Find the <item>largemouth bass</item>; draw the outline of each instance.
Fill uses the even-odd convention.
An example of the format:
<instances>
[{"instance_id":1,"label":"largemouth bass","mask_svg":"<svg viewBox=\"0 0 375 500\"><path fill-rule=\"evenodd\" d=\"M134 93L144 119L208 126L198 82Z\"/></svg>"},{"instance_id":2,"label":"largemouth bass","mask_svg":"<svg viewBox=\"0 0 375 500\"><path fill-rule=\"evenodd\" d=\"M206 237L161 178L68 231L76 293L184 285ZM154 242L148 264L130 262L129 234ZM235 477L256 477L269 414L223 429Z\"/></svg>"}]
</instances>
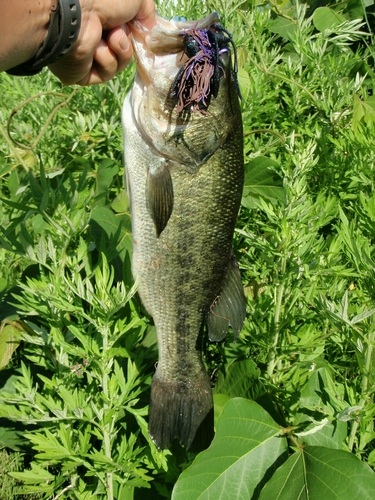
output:
<instances>
[{"instance_id":1,"label":"largemouth bass","mask_svg":"<svg viewBox=\"0 0 375 500\"><path fill-rule=\"evenodd\" d=\"M175 437L188 448L213 432L213 405L211 383L203 364L200 345L203 323L207 319L209 339L216 341L224 339L230 324L236 337L242 328L245 312L245 301L239 271L232 253L232 240L243 187L243 134L237 84L231 61L232 40L228 31L218 24L219 16L215 13L202 20L191 22L166 21L158 17L158 26L149 32L136 23L131 26L137 71L134 84L124 103L123 116L124 143L127 187L131 205L133 248L132 273L138 281L140 299L156 325L159 359L152 383L149 420L149 435L160 449L170 447Z\"/></svg>"}]
</instances>

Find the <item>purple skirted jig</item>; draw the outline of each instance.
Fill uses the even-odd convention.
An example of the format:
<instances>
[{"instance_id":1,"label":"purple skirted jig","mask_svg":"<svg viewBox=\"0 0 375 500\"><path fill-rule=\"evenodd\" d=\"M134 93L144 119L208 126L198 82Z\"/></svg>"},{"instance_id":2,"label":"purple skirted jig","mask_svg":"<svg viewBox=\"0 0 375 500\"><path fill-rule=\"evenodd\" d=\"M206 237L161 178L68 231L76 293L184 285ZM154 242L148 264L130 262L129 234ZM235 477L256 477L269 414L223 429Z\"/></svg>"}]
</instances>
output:
<instances>
[{"instance_id":1,"label":"purple skirted jig","mask_svg":"<svg viewBox=\"0 0 375 500\"><path fill-rule=\"evenodd\" d=\"M236 48L229 31L219 24L213 24L205 29L201 29L194 27L184 32L184 53L189 57L188 61L180 69L171 87L171 97L177 97L177 103L176 110L179 115L183 110L188 109L194 112L206 113L212 94L216 99L219 89L220 81L225 72L220 59L220 55L230 51L229 43L233 46L234 58L233 76L239 98L242 99L238 83L237 76L238 69Z\"/></svg>"}]
</instances>

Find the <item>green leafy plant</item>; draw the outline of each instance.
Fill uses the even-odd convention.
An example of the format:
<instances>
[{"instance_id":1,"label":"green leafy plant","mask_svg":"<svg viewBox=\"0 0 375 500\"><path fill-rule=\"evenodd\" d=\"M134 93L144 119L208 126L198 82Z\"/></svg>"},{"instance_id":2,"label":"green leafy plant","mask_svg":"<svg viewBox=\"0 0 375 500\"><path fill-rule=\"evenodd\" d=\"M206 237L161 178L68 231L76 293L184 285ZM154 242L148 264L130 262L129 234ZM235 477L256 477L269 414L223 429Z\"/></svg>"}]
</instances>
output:
<instances>
[{"instance_id":1,"label":"green leafy plant","mask_svg":"<svg viewBox=\"0 0 375 500\"><path fill-rule=\"evenodd\" d=\"M234 245L248 299L246 325L235 344L231 335L221 344L205 344L205 362L213 382L215 409L215 437L210 447L196 456L175 443L171 450L158 451L147 435L147 420L150 384L157 356L155 329L139 303L131 274L131 221L123 177L120 108L133 79L134 65L106 85L89 88L63 88L47 70L32 78L20 79L0 74L4 96L0 109L0 406L1 498L87 499L92 498L132 500L220 498L269 499L374 498L375 441L374 422L374 276L375 204L373 91L372 2L356 1L314 5L286 2L247 2L208 0L206 9L220 12L223 24L232 32L237 45L244 131L245 185ZM198 18L205 14L199 1L160 3L161 14Z\"/></svg>"},{"instance_id":2,"label":"green leafy plant","mask_svg":"<svg viewBox=\"0 0 375 500\"><path fill-rule=\"evenodd\" d=\"M38 423L40 427L24 434L36 452L37 461L31 463L31 471L10 473L25 483L23 490L27 492L43 492L47 494L76 487L78 492L86 492L82 497L76 491L77 498L85 498L88 490L97 496L104 495L109 498L122 498L123 487L129 489L135 486L146 486L150 479L142 467L141 449L136 444L137 431L131 432L130 414L146 434L145 409L138 404L142 386L142 364L137 367L130 357L130 352L135 346L144 328L142 322L131 308L130 301L135 289L126 290L122 282L113 287L114 275L103 256L103 265L96 267L92 280L88 277L83 281L79 274L64 274L31 280L21 287L18 308L26 312L25 331L21 337L30 346L39 346L38 350L29 347L23 355L33 364L28 366L22 361L19 374L13 376L12 383L2 390L0 397L0 412L2 417L29 427ZM37 325L32 322L32 316L44 317L47 321ZM74 257L66 263L73 270L77 261ZM63 487L68 478L71 485ZM121 343L125 335L127 340Z\"/></svg>"}]
</instances>

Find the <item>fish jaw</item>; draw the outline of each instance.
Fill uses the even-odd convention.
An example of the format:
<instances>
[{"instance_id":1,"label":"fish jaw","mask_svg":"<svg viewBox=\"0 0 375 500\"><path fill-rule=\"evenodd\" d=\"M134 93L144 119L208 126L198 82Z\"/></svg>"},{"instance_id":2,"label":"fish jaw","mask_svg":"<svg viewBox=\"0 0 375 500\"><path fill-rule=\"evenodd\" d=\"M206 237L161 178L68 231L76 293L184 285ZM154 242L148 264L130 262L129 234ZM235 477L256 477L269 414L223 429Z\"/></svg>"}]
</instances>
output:
<instances>
[{"instance_id":1,"label":"fish jaw","mask_svg":"<svg viewBox=\"0 0 375 500\"><path fill-rule=\"evenodd\" d=\"M183 165L187 169L194 171L198 168L218 149L233 128L230 96L224 95L230 87L224 83L218 97L212 99L209 109L203 116L199 113L191 113L187 118L180 115L177 109L177 100L171 96L171 89L178 73L187 61L187 57L184 53L184 34L190 27L203 28L219 21L217 12L201 20L188 22L168 21L158 18L157 27L150 31L145 29L137 22L131 23L132 39L137 69L135 80L131 93L132 106L134 121L144 140L156 153L172 162ZM232 79L230 58L228 52L219 56L223 62L223 81Z\"/></svg>"}]
</instances>

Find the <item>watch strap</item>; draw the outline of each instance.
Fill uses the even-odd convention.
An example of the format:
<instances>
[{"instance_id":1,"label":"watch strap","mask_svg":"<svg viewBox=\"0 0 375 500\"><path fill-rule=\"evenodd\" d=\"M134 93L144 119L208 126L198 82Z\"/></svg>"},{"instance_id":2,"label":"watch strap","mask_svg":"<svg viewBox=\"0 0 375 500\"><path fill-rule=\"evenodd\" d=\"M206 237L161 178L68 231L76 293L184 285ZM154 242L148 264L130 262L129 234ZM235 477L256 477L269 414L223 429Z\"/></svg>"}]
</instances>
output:
<instances>
[{"instance_id":1,"label":"watch strap","mask_svg":"<svg viewBox=\"0 0 375 500\"><path fill-rule=\"evenodd\" d=\"M49 27L47 35L41 47L35 56L29 60L8 70L7 73L16 76L31 76L40 72L44 67L53 63L68 53L72 48L78 37L81 23L81 13L79 0L53 0Z\"/></svg>"}]
</instances>

